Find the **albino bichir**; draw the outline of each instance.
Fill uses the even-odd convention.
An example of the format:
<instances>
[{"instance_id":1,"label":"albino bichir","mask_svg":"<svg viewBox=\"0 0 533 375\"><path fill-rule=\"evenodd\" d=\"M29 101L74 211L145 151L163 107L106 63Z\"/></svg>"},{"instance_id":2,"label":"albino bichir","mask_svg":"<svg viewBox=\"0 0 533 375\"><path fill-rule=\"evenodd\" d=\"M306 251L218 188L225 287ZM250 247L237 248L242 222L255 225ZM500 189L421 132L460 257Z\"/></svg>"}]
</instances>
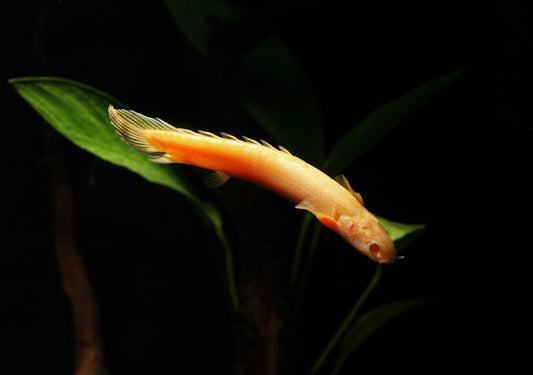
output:
<instances>
[{"instance_id":1,"label":"albino bichir","mask_svg":"<svg viewBox=\"0 0 533 375\"><path fill-rule=\"evenodd\" d=\"M242 140L222 132L220 136L207 132L177 128L157 118L151 118L130 110L115 109L110 105L109 115L113 125L124 142L141 151L149 153L148 159L156 163L178 163L187 164L215 171L215 185L219 185L233 177L251 182L274 192L295 203L297 208L309 211L323 224L334 231L362 253L380 263L391 263L397 258L394 243L376 217L365 208L360 194L354 191L344 176L338 176L334 179L295 156L282 147L276 148L263 141L259 142L246 137Z\"/></svg>"}]
</instances>

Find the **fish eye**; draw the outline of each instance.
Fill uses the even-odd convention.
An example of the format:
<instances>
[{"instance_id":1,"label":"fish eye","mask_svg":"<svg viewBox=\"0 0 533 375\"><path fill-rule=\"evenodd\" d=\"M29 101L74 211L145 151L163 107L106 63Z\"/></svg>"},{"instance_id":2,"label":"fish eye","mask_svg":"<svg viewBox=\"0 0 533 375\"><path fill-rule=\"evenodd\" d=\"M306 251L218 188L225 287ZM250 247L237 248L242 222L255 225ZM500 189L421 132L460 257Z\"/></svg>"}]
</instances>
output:
<instances>
[{"instance_id":1,"label":"fish eye","mask_svg":"<svg viewBox=\"0 0 533 375\"><path fill-rule=\"evenodd\" d=\"M380 246L376 243L371 243L368 248L369 252L373 254L377 254L380 250Z\"/></svg>"}]
</instances>

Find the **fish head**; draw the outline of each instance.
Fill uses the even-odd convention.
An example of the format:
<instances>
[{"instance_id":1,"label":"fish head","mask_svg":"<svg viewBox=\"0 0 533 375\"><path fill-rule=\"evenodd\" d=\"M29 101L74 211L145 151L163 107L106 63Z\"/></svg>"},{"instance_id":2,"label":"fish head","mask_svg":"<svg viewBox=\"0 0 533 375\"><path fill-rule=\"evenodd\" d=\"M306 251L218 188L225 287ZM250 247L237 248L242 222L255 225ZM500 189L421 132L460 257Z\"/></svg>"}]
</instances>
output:
<instances>
[{"instance_id":1,"label":"fish head","mask_svg":"<svg viewBox=\"0 0 533 375\"><path fill-rule=\"evenodd\" d=\"M370 214L363 217L346 215L340 216L337 220L338 230L338 234L359 251L375 261L382 264L391 263L395 261L397 257L394 243L379 221L372 215Z\"/></svg>"}]
</instances>

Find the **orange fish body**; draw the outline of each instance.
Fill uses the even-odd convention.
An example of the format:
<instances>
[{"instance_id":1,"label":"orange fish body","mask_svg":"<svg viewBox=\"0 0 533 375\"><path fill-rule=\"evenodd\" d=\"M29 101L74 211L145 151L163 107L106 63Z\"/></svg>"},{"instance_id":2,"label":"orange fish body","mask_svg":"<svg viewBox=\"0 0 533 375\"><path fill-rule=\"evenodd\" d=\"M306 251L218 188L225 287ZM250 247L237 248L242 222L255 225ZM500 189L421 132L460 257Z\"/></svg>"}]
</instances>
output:
<instances>
[{"instance_id":1,"label":"orange fish body","mask_svg":"<svg viewBox=\"0 0 533 375\"><path fill-rule=\"evenodd\" d=\"M117 110L110 106L109 113L112 123L123 140L130 145L142 151L151 153L148 157L151 161L159 163L183 163L217 171L212 185L220 185L232 176L261 186L278 194L295 203L297 208L307 210L317 217L324 225L336 232L354 247L377 262L390 263L396 259L396 253L393 242L379 222L364 206L361 196L352 189L344 175L334 179L290 153L282 147L278 149L263 141L259 142L246 138L242 140L224 133L220 136L205 132L196 132L186 129L176 128L159 119L147 117L136 112L127 110Z\"/></svg>"}]
</instances>

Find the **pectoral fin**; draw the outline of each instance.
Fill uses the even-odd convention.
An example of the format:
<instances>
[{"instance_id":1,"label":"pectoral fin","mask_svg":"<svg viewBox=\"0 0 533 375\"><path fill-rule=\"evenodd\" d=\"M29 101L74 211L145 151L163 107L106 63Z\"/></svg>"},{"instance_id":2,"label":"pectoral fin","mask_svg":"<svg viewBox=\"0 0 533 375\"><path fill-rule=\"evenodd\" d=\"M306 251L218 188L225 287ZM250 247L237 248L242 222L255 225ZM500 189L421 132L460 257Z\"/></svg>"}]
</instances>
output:
<instances>
[{"instance_id":1,"label":"pectoral fin","mask_svg":"<svg viewBox=\"0 0 533 375\"><path fill-rule=\"evenodd\" d=\"M336 221L336 220L331 217L327 216L323 216L321 217L317 217L323 225L336 232L338 232L339 227Z\"/></svg>"},{"instance_id":2,"label":"pectoral fin","mask_svg":"<svg viewBox=\"0 0 533 375\"><path fill-rule=\"evenodd\" d=\"M214 188L218 187L222 185L232 177L228 174L224 172L218 171L214 171L214 172L210 174L208 178L206 180L206 185L212 188Z\"/></svg>"},{"instance_id":3,"label":"pectoral fin","mask_svg":"<svg viewBox=\"0 0 533 375\"><path fill-rule=\"evenodd\" d=\"M307 200L304 200L295 206L295 208L300 209L306 210L313 214L321 223L330 229L335 230L333 231L338 231L338 225L334 217L335 214L333 209L328 210L323 207L318 206L312 202Z\"/></svg>"}]
</instances>

